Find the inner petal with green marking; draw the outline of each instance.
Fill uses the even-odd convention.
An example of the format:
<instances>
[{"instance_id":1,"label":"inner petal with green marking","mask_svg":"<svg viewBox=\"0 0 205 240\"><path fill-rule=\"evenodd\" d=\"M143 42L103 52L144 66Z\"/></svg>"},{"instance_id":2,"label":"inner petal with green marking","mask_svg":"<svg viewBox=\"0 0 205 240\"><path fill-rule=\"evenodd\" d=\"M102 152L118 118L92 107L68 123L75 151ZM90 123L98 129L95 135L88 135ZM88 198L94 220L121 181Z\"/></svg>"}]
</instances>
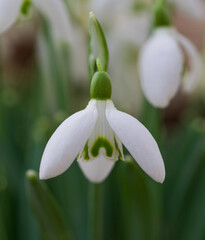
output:
<instances>
[{"instance_id":1,"label":"inner petal with green marking","mask_svg":"<svg viewBox=\"0 0 205 240\"><path fill-rule=\"evenodd\" d=\"M111 128L106 118L105 111L106 105L106 101L98 100L97 102L96 100L96 105L98 112L98 119L97 119L95 127L92 133L82 151L79 155L79 159L83 159L84 161L88 161L97 159L99 156L103 156L104 158L108 160L117 161L119 158L123 159L122 143L119 140Z\"/></svg>"}]
</instances>

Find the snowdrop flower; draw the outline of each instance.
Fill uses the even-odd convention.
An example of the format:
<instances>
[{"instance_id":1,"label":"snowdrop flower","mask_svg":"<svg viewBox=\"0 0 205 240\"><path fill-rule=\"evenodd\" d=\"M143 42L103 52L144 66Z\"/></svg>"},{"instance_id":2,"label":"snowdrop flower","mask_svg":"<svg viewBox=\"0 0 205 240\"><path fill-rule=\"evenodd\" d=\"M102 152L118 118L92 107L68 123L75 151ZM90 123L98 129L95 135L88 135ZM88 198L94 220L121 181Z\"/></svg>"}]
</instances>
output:
<instances>
[{"instance_id":1,"label":"snowdrop flower","mask_svg":"<svg viewBox=\"0 0 205 240\"><path fill-rule=\"evenodd\" d=\"M141 81L142 88L145 95L148 100L156 107L162 108L167 107L170 101L175 95L181 85L185 92L190 93L195 87L200 78L202 66L201 59L199 54L195 46L188 39L172 28L166 27L162 27L155 30L153 34L144 45L141 51L139 59L139 69ZM186 71L183 77L183 72L184 64L186 64L185 55L188 59L188 63L185 69Z\"/></svg>"},{"instance_id":2,"label":"snowdrop flower","mask_svg":"<svg viewBox=\"0 0 205 240\"><path fill-rule=\"evenodd\" d=\"M133 117L116 109L111 99L111 82L107 72L99 71L94 74L91 84L91 99L88 105L85 109L74 114L68 118L59 126L50 139L47 144L42 157L40 168L40 179L46 179L54 177L66 171L71 165L77 156L79 165L86 177L91 181L96 183L101 182L106 178L112 169L115 163L119 158L124 160L122 144L126 147L132 156L144 171L156 181L163 183L165 176L165 170L163 161L157 144L152 136L144 126Z\"/></svg>"},{"instance_id":3,"label":"snowdrop flower","mask_svg":"<svg viewBox=\"0 0 205 240\"><path fill-rule=\"evenodd\" d=\"M52 27L53 34L55 38L61 41L67 42L71 41L72 34L72 27L69 20L65 5L62 0L31 0L31 1L36 8L37 9L48 19ZM29 1L19 0L0 0L0 33L8 29L11 25L15 23L20 14L21 8L23 7L24 3L26 3Z\"/></svg>"},{"instance_id":4,"label":"snowdrop flower","mask_svg":"<svg viewBox=\"0 0 205 240\"><path fill-rule=\"evenodd\" d=\"M31 0L33 5L48 21L51 26L52 35L55 42L59 47L59 43L66 43L71 47L72 63L73 74L75 78L87 78L87 67L84 63L80 69L76 70L76 66L81 62L87 58L87 43L83 34L83 33L73 27L64 3L63 0ZM23 6L24 2L23 0L0 0L0 33L5 31L15 23L20 14L22 6Z\"/></svg>"}]
</instances>

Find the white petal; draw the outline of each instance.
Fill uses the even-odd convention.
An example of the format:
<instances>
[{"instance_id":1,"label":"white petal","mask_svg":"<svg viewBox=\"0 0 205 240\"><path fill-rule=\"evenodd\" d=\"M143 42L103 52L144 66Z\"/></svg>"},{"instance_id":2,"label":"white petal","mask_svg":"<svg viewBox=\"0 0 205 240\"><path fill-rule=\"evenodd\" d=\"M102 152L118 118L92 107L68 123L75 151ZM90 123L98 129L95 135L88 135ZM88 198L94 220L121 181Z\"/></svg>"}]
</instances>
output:
<instances>
[{"instance_id":1,"label":"white petal","mask_svg":"<svg viewBox=\"0 0 205 240\"><path fill-rule=\"evenodd\" d=\"M107 160L102 156L91 161L85 161L81 159L78 159L78 161L79 165L85 176L88 180L95 183L99 183L103 181L109 174L113 167L115 163L115 161Z\"/></svg>"},{"instance_id":2,"label":"white petal","mask_svg":"<svg viewBox=\"0 0 205 240\"><path fill-rule=\"evenodd\" d=\"M150 133L138 120L131 116L123 112L117 110L113 105L111 101L108 101L107 106L106 113L107 119L110 125L115 133L119 138L142 169L151 177L156 181L162 183L165 177L165 170L163 160L157 144L156 142Z\"/></svg>"},{"instance_id":3,"label":"white petal","mask_svg":"<svg viewBox=\"0 0 205 240\"><path fill-rule=\"evenodd\" d=\"M50 139L44 151L40 167L40 178L45 179L54 177L64 172L72 163L78 154L83 148L92 131L94 128L97 117L97 112L95 104L96 104L95 100L91 100L89 104L85 109L81 111L76 113L67 119L59 126Z\"/></svg>"},{"instance_id":4,"label":"white petal","mask_svg":"<svg viewBox=\"0 0 205 240\"><path fill-rule=\"evenodd\" d=\"M8 29L16 20L19 14L21 5L22 4L22 0L0 0L0 33L1 33Z\"/></svg>"},{"instance_id":5,"label":"white petal","mask_svg":"<svg viewBox=\"0 0 205 240\"><path fill-rule=\"evenodd\" d=\"M143 91L148 100L156 107L160 107L162 108L167 106L176 93L180 85L180 82L183 65L183 58L181 50L178 43L172 35L172 31L168 29L157 29L155 33L145 44L140 54L139 63L139 70L141 83Z\"/></svg>"},{"instance_id":6,"label":"white petal","mask_svg":"<svg viewBox=\"0 0 205 240\"><path fill-rule=\"evenodd\" d=\"M198 51L193 43L188 39L181 34L178 33L176 36L180 44L181 44L185 51L188 58L188 59L190 70L186 71L184 78L183 85L185 91L189 93L190 92L195 88L202 74L202 60Z\"/></svg>"},{"instance_id":7,"label":"white petal","mask_svg":"<svg viewBox=\"0 0 205 240\"><path fill-rule=\"evenodd\" d=\"M64 41L68 41L68 42L72 41L72 26L69 18L68 13L66 10L66 6L63 1L64 0L33 0L33 3L38 10L48 19L52 27L52 29L54 36L55 37L59 40Z\"/></svg>"}]
</instances>

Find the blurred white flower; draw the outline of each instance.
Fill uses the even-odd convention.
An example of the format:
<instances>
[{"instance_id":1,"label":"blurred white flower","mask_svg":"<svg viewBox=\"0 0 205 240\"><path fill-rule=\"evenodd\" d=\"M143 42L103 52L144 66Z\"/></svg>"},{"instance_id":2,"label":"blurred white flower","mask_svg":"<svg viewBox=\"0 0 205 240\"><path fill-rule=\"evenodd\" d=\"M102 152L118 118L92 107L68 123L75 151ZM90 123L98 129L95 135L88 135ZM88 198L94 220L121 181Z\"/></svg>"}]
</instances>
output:
<instances>
[{"instance_id":1,"label":"blurred white flower","mask_svg":"<svg viewBox=\"0 0 205 240\"><path fill-rule=\"evenodd\" d=\"M141 83L143 91L147 99L156 107L162 108L167 107L170 101L175 96L181 84L184 91L189 93L195 88L200 78L201 73L202 69L202 64L200 56L195 46L186 38L174 29L170 28L157 28L153 34L144 45L141 51L139 59L139 70ZM183 77L183 75L184 65L185 67L185 73ZM186 62L186 58L188 59L188 63Z\"/></svg>"},{"instance_id":2,"label":"blurred white flower","mask_svg":"<svg viewBox=\"0 0 205 240\"><path fill-rule=\"evenodd\" d=\"M87 55L87 42L86 38L83 34L79 29L75 29L70 20L69 15L67 11L65 3L61 0L31 0L34 6L48 21L51 26L51 29L54 39L58 44L63 42L69 44L71 51L71 62L72 66L73 74L76 79L80 79L85 78L86 80L88 75L87 72L87 67L86 63ZM6 31L11 25L15 23L20 14L20 10L24 0L0 0L0 33ZM81 66L80 68L76 69L76 66ZM84 61L82 64L82 60Z\"/></svg>"},{"instance_id":3,"label":"blurred white flower","mask_svg":"<svg viewBox=\"0 0 205 240\"><path fill-rule=\"evenodd\" d=\"M129 48L133 49L135 56L137 55L137 50L145 40L148 34L150 25L150 13L135 14L133 10L133 1L131 0L110 1L106 0L94 0L88 1L87 6L73 2L69 2L72 11L73 10L72 5L79 9L80 5L80 11L74 11L71 20L63 0L32 0L34 7L46 17L51 25L51 28L53 35L58 42L66 42L70 45L72 75L74 80L80 82L84 81L88 79L87 58L87 50L88 42L86 19L90 10L94 11L102 24L105 31L108 42L108 46L110 46L110 71L113 76L113 85L121 84L125 86L127 91L138 92L135 76L137 72L135 65L129 63L135 58L127 59L128 56L124 56L124 52ZM20 9L23 3L23 0L0 0L1 7L0 8L0 32L4 31L15 22L19 15ZM118 104L124 105L122 100L126 91L122 91L120 92L114 93L114 98ZM131 105L134 109L138 108L135 104L140 102L132 99L133 94L129 94L127 97L128 109ZM125 84L126 80L125 72L130 71L130 79L129 84ZM116 69L116 65L123 66ZM119 65L116 62L120 59Z\"/></svg>"},{"instance_id":4,"label":"blurred white flower","mask_svg":"<svg viewBox=\"0 0 205 240\"><path fill-rule=\"evenodd\" d=\"M36 8L48 19L50 24L51 24L53 33L56 38L62 41L71 41L72 37L72 28L68 16L65 5L62 0L31 0L31 1ZM24 0L0 0L0 33L1 33L6 30L13 24L14 24L18 17L19 17L21 8L24 3Z\"/></svg>"},{"instance_id":5,"label":"blurred white flower","mask_svg":"<svg viewBox=\"0 0 205 240\"><path fill-rule=\"evenodd\" d=\"M98 100L92 99L84 110L76 113L68 118L59 126L50 139L44 151L40 167L40 179L46 179L54 177L62 173L68 169L78 155L78 163L84 174L90 181L98 183L103 181L109 174L119 157L123 160L122 142L133 157L144 171L157 182L164 182L165 174L164 164L157 144L152 136L146 128L133 117L123 112L117 110L114 106L111 100Z\"/></svg>"},{"instance_id":6,"label":"blurred white flower","mask_svg":"<svg viewBox=\"0 0 205 240\"><path fill-rule=\"evenodd\" d=\"M168 0L171 2L175 4L179 9L183 11L190 16L201 20L201 19L205 19L205 4L204 0Z\"/></svg>"},{"instance_id":7,"label":"blurred white flower","mask_svg":"<svg viewBox=\"0 0 205 240\"><path fill-rule=\"evenodd\" d=\"M0 0L0 33L1 33L7 30L16 20L19 15L20 10L22 2L22 0Z\"/></svg>"}]
</instances>

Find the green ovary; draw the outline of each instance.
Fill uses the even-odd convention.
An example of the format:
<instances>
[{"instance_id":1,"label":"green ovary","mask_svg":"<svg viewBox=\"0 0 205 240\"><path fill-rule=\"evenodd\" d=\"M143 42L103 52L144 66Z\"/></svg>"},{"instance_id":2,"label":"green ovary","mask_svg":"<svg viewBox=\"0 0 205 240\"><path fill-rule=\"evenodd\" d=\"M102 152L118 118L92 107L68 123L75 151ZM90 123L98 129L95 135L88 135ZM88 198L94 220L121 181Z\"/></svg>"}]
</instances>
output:
<instances>
[{"instance_id":1,"label":"green ovary","mask_svg":"<svg viewBox=\"0 0 205 240\"><path fill-rule=\"evenodd\" d=\"M108 157L112 157L113 151L113 147L110 142L106 138L102 137L98 137L94 143L91 149L91 153L93 157L97 157L99 154L101 148L104 148L106 150L106 154Z\"/></svg>"}]
</instances>

